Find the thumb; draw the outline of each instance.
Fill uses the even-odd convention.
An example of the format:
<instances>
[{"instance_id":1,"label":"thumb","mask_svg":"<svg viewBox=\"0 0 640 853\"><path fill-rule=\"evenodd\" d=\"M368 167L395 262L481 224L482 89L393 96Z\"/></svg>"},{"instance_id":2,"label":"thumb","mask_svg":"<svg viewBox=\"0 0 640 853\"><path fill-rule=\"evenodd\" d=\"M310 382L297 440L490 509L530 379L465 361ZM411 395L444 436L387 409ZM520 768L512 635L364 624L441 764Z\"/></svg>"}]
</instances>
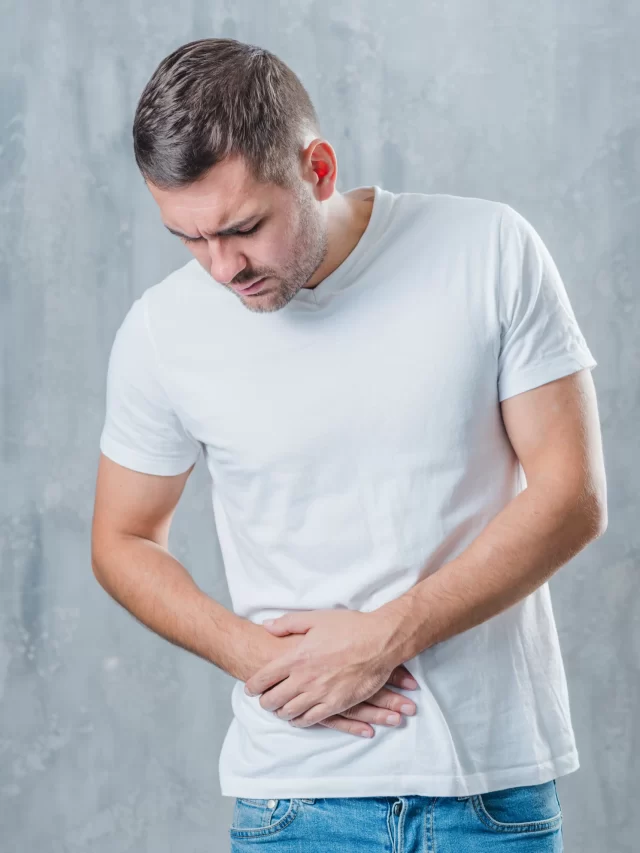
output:
<instances>
[{"instance_id":1,"label":"thumb","mask_svg":"<svg viewBox=\"0 0 640 853\"><path fill-rule=\"evenodd\" d=\"M309 613L300 612L302 613L289 613L275 619L270 619L263 621L262 625L273 634L280 636L287 634L306 633L312 625L312 621Z\"/></svg>"}]
</instances>

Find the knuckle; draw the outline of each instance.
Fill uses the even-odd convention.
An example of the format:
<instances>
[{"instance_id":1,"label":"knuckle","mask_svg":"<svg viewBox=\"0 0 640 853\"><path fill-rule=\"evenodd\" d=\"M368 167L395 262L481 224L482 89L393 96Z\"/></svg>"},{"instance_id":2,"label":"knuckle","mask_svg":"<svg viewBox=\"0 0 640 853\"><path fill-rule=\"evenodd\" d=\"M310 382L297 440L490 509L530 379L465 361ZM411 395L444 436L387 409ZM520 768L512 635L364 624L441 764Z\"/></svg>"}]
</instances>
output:
<instances>
[{"instance_id":1,"label":"knuckle","mask_svg":"<svg viewBox=\"0 0 640 853\"><path fill-rule=\"evenodd\" d=\"M300 665L304 667L311 659L311 654L308 649L303 646L297 648L295 654L294 663Z\"/></svg>"}]
</instances>

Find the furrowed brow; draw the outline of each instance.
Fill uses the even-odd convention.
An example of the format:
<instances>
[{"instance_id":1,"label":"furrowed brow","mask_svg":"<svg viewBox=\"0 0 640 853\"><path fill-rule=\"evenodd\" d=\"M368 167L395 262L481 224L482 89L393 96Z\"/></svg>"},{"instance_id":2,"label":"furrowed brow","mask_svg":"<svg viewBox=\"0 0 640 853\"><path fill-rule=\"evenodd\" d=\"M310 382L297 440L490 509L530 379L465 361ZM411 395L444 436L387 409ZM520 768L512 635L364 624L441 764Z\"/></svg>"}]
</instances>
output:
<instances>
[{"instance_id":1,"label":"furrowed brow","mask_svg":"<svg viewBox=\"0 0 640 853\"><path fill-rule=\"evenodd\" d=\"M208 234L204 231L202 236L219 236L217 237L231 236L236 233L242 227L247 225L258 217L261 214L254 214L225 228ZM165 226L169 232L176 236L188 239L198 239L185 234L170 227L165 222Z\"/></svg>"}]
</instances>

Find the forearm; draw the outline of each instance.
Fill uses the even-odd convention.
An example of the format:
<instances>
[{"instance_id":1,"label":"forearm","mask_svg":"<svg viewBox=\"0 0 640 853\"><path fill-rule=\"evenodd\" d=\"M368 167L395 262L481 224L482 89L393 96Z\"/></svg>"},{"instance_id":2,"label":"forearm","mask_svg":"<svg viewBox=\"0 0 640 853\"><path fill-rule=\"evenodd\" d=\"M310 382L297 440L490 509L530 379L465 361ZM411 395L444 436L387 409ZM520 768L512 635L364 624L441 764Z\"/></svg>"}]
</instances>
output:
<instances>
[{"instance_id":1,"label":"forearm","mask_svg":"<svg viewBox=\"0 0 640 853\"><path fill-rule=\"evenodd\" d=\"M400 597L373 611L386 623L390 657L394 664L404 662L429 647L480 624L518 602L538 588L590 541L599 535L598 511L593 506L545 486L525 488L499 513L461 554L415 585Z\"/></svg>"},{"instance_id":2,"label":"forearm","mask_svg":"<svg viewBox=\"0 0 640 853\"><path fill-rule=\"evenodd\" d=\"M271 637L265 629L233 613L200 590L184 566L165 549L153 541L134 536L120 536L110 541L108 549L104 547L100 556L93 559L94 574L105 590L141 623L170 642L206 659L235 678L245 681L258 669L270 660L279 639Z\"/></svg>"}]
</instances>

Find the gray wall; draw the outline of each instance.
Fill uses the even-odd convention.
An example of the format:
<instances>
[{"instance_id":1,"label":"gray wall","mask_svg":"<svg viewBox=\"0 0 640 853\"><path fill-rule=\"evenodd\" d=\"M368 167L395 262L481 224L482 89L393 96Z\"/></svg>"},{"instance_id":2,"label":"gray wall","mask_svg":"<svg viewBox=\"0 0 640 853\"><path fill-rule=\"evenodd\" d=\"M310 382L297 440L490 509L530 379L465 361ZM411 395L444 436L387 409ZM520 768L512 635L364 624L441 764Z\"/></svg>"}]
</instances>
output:
<instances>
[{"instance_id":1,"label":"gray wall","mask_svg":"<svg viewBox=\"0 0 640 853\"><path fill-rule=\"evenodd\" d=\"M640 344L637 271L640 267L639 6L631 0L540 0L444 0L395 4L381 0L338 1L166 3L118 0L108 4L17 0L3 10L1 122L0 328L2 336L0 574L0 849L34 853L226 850L232 799L219 796L217 755L231 717L229 676L149 632L106 595L90 571L90 525L108 352L116 329L135 296L191 257L161 226L157 209L134 168L129 131L137 97L159 60L183 42L221 34L263 45L292 65L308 88L339 157L340 189L377 182L389 189L474 195L508 202L531 220L553 253L594 356L608 473L610 518L608 531L551 580L582 767L559 781L567 853L631 851L640 829L636 799L640 781L638 732L640 625L638 616ZM172 548L208 593L230 606L201 459L181 502L172 534Z\"/></svg>"}]
</instances>

